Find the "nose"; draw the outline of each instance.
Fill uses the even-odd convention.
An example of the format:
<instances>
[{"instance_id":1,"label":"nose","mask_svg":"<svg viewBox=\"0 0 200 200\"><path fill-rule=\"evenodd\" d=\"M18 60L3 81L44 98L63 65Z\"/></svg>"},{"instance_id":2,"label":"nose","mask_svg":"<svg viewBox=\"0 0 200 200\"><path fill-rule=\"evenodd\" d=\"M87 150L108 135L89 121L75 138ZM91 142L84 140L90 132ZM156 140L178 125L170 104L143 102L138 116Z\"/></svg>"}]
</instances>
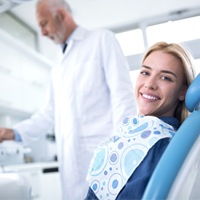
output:
<instances>
[{"instance_id":1,"label":"nose","mask_svg":"<svg viewBox=\"0 0 200 200\"><path fill-rule=\"evenodd\" d=\"M145 85L144 83L145 88L152 90L156 90L158 86L156 81L155 77L149 77L149 78L145 80Z\"/></svg>"},{"instance_id":2,"label":"nose","mask_svg":"<svg viewBox=\"0 0 200 200\"><path fill-rule=\"evenodd\" d=\"M47 29L43 27L42 29L41 27L41 31L43 36L47 36L48 34L48 33Z\"/></svg>"}]
</instances>

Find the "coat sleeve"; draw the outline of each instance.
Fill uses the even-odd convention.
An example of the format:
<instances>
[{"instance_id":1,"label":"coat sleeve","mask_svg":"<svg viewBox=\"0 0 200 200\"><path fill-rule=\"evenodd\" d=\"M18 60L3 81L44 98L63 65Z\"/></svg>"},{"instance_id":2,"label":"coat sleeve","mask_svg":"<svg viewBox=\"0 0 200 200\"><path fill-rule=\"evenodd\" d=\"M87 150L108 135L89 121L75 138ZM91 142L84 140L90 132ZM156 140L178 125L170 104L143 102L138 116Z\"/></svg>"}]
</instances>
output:
<instances>
[{"instance_id":1,"label":"coat sleeve","mask_svg":"<svg viewBox=\"0 0 200 200\"><path fill-rule=\"evenodd\" d=\"M105 31L104 37L103 37L101 45L102 49L102 64L105 74L107 84L110 91L112 108L114 125L115 125L115 130L118 130L119 126L121 122L124 117L131 116L137 114L137 109L135 99L133 84L130 77L130 73L127 61L125 57L122 52L121 48L118 42L113 33L109 31Z\"/></svg>"},{"instance_id":2,"label":"coat sleeve","mask_svg":"<svg viewBox=\"0 0 200 200\"><path fill-rule=\"evenodd\" d=\"M46 100L44 105L37 113L33 114L30 118L23 121L17 124L13 127L20 135L22 139L23 143L23 144L27 145L30 144L28 143L37 139L43 134L47 133L49 131L53 130L54 126L54 106L53 89L51 81L50 83L47 92L46 96Z\"/></svg>"}]
</instances>

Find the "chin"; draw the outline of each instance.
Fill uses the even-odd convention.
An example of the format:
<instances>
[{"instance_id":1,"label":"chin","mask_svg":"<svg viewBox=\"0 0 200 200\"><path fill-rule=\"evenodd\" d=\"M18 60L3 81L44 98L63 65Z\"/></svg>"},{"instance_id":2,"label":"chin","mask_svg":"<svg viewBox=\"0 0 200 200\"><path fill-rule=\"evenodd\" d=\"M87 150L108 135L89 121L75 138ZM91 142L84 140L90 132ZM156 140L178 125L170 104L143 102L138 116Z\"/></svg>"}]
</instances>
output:
<instances>
[{"instance_id":1,"label":"chin","mask_svg":"<svg viewBox=\"0 0 200 200\"><path fill-rule=\"evenodd\" d=\"M150 116L155 115L151 112L140 112L140 115L146 116Z\"/></svg>"},{"instance_id":2,"label":"chin","mask_svg":"<svg viewBox=\"0 0 200 200\"><path fill-rule=\"evenodd\" d=\"M62 44L60 41L54 40L52 41L56 44Z\"/></svg>"},{"instance_id":3,"label":"chin","mask_svg":"<svg viewBox=\"0 0 200 200\"><path fill-rule=\"evenodd\" d=\"M59 39L54 37L50 37L51 40L56 44L62 44L62 43Z\"/></svg>"}]
</instances>

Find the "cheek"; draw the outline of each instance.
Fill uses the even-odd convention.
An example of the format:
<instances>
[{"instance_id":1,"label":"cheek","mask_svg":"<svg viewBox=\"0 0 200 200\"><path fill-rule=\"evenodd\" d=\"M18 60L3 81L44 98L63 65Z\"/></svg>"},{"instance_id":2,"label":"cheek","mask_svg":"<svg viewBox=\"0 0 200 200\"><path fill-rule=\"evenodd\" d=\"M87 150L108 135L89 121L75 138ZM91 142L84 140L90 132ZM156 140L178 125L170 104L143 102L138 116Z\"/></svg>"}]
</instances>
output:
<instances>
[{"instance_id":1,"label":"cheek","mask_svg":"<svg viewBox=\"0 0 200 200\"><path fill-rule=\"evenodd\" d=\"M56 35L57 35L58 31L58 30L55 26L51 26L51 32Z\"/></svg>"},{"instance_id":2,"label":"cheek","mask_svg":"<svg viewBox=\"0 0 200 200\"><path fill-rule=\"evenodd\" d=\"M51 30L51 33L55 34L53 33L57 33L58 29L59 30L56 24L52 22L53 23L49 24L49 30Z\"/></svg>"},{"instance_id":3,"label":"cheek","mask_svg":"<svg viewBox=\"0 0 200 200\"><path fill-rule=\"evenodd\" d=\"M137 79L135 86L135 95L137 98L139 90L140 86L141 85L139 81Z\"/></svg>"},{"instance_id":4,"label":"cheek","mask_svg":"<svg viewBox=\"0 0 200 200\"><path fill-rule=\"evenodd\" d=\"M137 82L135 85L135 89L134 93L135 91L135 97L138 104L139 102L139 97L140 93L139 92L142 86L141 82Z\"/></svg>"},{"instance_id":5,"label":"cheek","mask_svg":"<svg viewBox=\"0 0 200 200\"><path fill-rule=\"evenodd\" d=\"M171 87L165 87L161 88L161 90L163 94L168 99L170 99L170 101L175 101L179 98L180 90L180 89L175 86Z\"/></svg>"},{"instance_id":6,"label":"cheek","mask_svg":"<svg viewBox=\"0 0 200 200\"><path fill-rule=\"evenodd\" d=\"M137 90L142 84L142 78L141 80L140 76L138 76L135 83L135 90Z\"/></svg>"}]
</instances>

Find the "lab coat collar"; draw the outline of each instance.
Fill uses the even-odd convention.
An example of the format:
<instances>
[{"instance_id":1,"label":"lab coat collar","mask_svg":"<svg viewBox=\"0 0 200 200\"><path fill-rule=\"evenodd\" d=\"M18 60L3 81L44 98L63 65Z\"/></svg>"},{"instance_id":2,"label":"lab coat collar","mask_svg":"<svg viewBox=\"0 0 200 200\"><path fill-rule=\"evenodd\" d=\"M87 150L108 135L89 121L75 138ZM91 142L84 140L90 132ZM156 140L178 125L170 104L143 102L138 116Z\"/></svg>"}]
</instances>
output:
<instances>
[{"instance_id":1,"label":"lab coat collar","mask_svg":"<svg viewBox=\"0 0 200 200\"><path fill-rule=\"evenodd\" d=\"M78 40L76 41L81 40L84 38L84 37L87 31L86 29L80 26L78 26L74 31L70 37L70 40L75 40L73 41Z\"/></svg>"},{"instance_id":2,"label":"lab coat collar","mask_svg":"<svg viewBox=\"0 0 200 200\"><path fill-rule=\"evenodd\" d=\"M67 39L68 40L64 41L66 42L61 45L62 50L63 48L65 45L65 44L69 44L71 40L76 40L77 39L78 40L82 38L83 37L79 38L80 36L79 32L81 31L78 31L82 29L80 27L76 27L76 28Z\"/></svg>"},{"instance_id":3,"label":"lab coat collar","mask_svg":"<svg viewBox=\"0 0 200 200\"><path fill-rule=\"evenodd\" d=\"M62 52L61 55L61 60L63 57L63 55L68 54L70 50L74 43L74 42L82 40L85 36L86 32L87 34L87 29L84 28L80 26L78 26L72 33L68 39L67 39L65 43L69 44L68 45L66 50L64 54ZM62 47L63 49L63 46Z\"/></svg>"}]
</instances>

